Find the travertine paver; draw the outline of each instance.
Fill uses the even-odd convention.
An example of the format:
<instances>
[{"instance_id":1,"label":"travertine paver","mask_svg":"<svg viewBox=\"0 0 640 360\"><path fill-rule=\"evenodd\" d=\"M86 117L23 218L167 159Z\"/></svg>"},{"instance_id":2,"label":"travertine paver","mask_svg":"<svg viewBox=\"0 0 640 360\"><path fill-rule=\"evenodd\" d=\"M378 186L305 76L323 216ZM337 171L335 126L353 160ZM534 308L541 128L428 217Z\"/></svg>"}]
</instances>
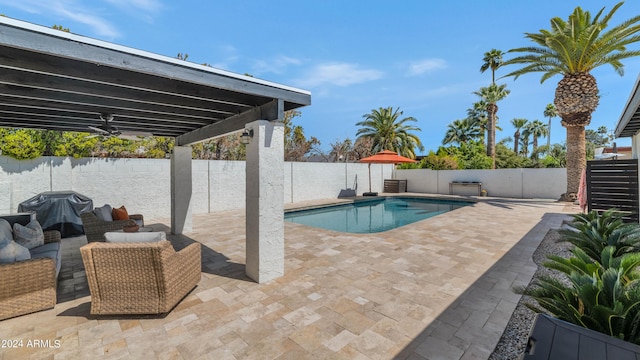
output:
<instances>
[{"instance_id":1,"label":"travertine paver","mask_svg":"<svg viewBox=\"0 0 640 360\"><path fill-rule=\"evenodd\" d=\"M23 339L23 346L14 349L0 348L0 358L53 358L58 359L99 358L229 359L486 359L495 346L519 298L511 291L512 285L527 284L535 270L531 255L549 228L558 228L568 212L575 212L577 208L554 202L483 199L480 203L388 232L373 234L345 234L285 223L285 276L264 284L255 284L244 275L244 211L234 211L194 216L194 231L186 236L169 236L178 249L194 240L203 244L203 277L197 288L166 316L117 317L93 317L89 315L90 298L77 248L87 241L82 237L63 240L64 262L59 281L59 302L54 309L0 322L0 339ZM49 340L50 347L27 347L28 340ZM157 229L168 230L166 220L150 224Z\"/></svg>"}]
</instances>

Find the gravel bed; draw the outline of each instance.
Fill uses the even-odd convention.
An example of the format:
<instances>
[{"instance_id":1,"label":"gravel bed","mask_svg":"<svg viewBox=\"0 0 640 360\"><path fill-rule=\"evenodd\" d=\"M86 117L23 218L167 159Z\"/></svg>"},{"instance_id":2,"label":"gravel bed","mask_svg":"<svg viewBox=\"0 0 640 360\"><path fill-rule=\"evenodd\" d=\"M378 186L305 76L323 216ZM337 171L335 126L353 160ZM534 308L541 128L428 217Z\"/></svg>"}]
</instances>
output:
<instances>
[{"instance_id":1,"label":"gravel bed","mask_svg":"<svg viewBox=\"0 0 640 360\"><path fill-rule=\"evenodd\" d=\"M517 305L512 316L507 325L502 336L492 354L490 355L489 360L521 359L524 352L531 327L535 318L536 314L523 304L533 301L529 296L523 296ZM555 254L564 257L570 257L570 252L571 244L563 242L558 243L560 236L557 230L549 230L549 231L536 250L533 255L533 261L539 266L531 281L537 278L542 274L546 274L550 276L558 276L558 272L543 267L542 263L547 260L546 254Z\"/></svg>"}]
</instances>

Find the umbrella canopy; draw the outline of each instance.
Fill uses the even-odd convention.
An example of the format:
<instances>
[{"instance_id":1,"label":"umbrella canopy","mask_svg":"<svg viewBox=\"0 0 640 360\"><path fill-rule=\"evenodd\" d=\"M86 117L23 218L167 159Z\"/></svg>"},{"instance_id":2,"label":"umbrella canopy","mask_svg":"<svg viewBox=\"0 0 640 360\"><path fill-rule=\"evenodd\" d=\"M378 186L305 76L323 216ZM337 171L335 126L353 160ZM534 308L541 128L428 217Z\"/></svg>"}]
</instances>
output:
<instances>
[{"instance_id":1,"label":"umbrella canopy","mask_svg":"<svg viewBox=\"0 0 640 360\"><path fill-rule=\"evenodd\" d=\"M418 161L411 159L401 156L394 152L389 150L383 150L372 156L361 159L360 162L369 163L393 164L402 163L413 163Z\"/></svg>"},{"instance_id":2,"label":"umbrella canopy","mask_svg":"<svg viewBox=\"0 0 640 360\"><path fill-rule=\"evenodd\" d=\"M361 162L369 164L369 192L362 195L369 196L374 196L378 193L371 193L371 172L370 167L371 163L384 164L412 163L418 162L416 160L410 159L406 157L401 156L394 152L389 150L383 150L369 157L364 158L359 161Z\"/></svg>"}]
</instances>

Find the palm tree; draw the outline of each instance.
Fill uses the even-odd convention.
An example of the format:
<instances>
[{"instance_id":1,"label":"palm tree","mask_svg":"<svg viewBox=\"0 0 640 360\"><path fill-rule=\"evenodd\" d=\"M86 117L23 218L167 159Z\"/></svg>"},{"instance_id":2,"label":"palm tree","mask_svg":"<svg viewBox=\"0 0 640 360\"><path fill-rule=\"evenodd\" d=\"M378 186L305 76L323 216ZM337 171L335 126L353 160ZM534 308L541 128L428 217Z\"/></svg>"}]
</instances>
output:
<instances>
[{"instance_id":1,"label":"palm tree","mask_svg":"<svg viewBox=\"0 0 640 360\"><path fill-rule=\"evenodd\" d=\"M547 105L544 111L543 115L548 118L547 137L547 147L550 148L550 143L551 125L551 121L553 117L557 117L558 113L556 107L552 104L547 104Z\"/></svg>"},{"instance_id":2,"label":"palm tree","mask_svg":"<svg viewBox=\"0 0 640 360\"><path fill-rule=\"evenodd\" d=\"M528 149L530 136L531 135L526 127L525 127L522 132L519 140L521 148L519 153L525 157L528 157L529 151L529 147Z\"/></svg>"},{"instance_id":3,"label":"palm tree","mask_svg":"<svg viewBox=\"0 0 640 360\"><path fill-rule=\"evenodd\" d=\"M551 30L540 30L540 33L525 33L526 37L537 45L513 49L508 52L524 53L503 63L503 65L522 64L523 67L506 75L517 77L523 74L535 72L542 72L541 83L555 75L564 75L556 87L554 103L561 118L561 123L567 130L567 190L561 199L574 201L578 190L581 173L586 166L585 127L590 123L592 114L599 104L599 92L596 80L590 71L604 64L610 64L618 74L623 75L623 65L620 60L640 55L639 50L627 50L627 45L640 41L640 16L635 16L606 31L610 19L623 3L619 2L610 12L603 16L604 7L594 17L577 6L566 22L558 17L551 19Z\"/></svg>"},{"instance_id":4,"label":"palm tree","mask_svg":"<svg viewBox=\"0 0 640 360\"><path fill-rule=\"evenodd\" d=\"M420 140L416 135L412 134L413 131L421 131L420 128L407 124L409 122L416 122L416 118L410 117L400 118L403 113L397 107L394 111L392 107L383 108L372 109L371 113L363 115L364 120L355 124L362 127L357 132L358 139L363 138L370 138L372 141L372 152L378 152L384 150L390 150L398 153L403 156L411 158L415 158L415 147L423 152L424 148Z\"/></svg>"},{"instance_id":5,"label":"palm tree","mask_svg":"<svg viewBox=\"0 0 640 360\"><path fill-rule=\"evenodd\" d=\"M547 136L547 125L538 120L534 120L527 125L527 131L532 137L533 150L534 154L538 147L538 138L542 136Z\"/></svg>"},{"instance_id":6,"label":"palm tree","mask_svg":"<svg viewBox=\"0 0 640 360\"><path fill-rule=\"evenodd\" d=\"M484 101L480 100L480 101L474 103L472 108L467 109L467 117L477 122L480 128L480 139L484 142L485 137L485 133L487 129L488 119L487 109L487 105Z\"/></svg>"},{"instance_id":7,"label":"palm tree","mask_svg":"<svg viewBox=\"0 0 640 360\"><path fill-rule=\"evenodd\" d=\"M520 130L524 128L528 122L528 120L523 118L515 118L511 120L511 124L516 128L516 132L514 134L514 150L513 150L515 154L518 154L518 147L521 135L521 134Z\"/></svg>"},{"instance_id":8,"label":"palm tree","mask_svg":"<svg viewBox=\"0 0 640 360\"><path fill-rule=\"evenodd\" d=\"M505 84L501 85L492 84L489 86L480 88L480 90L473 93L479 96L487 105L488 122L487 151L487 155L492 158L492 169L495 169L495 136L498 107L496 103L506 97L510 93Z\"/></svg>"},{"instance_id":9,"label":"palm tree","mask_svg":"<svg viewBox=\"0 0 640 360\"><path fill-rule=\"evenodd\" d=\"M484 54L483 60L483 64L480 69L481 73L483 73L490 68L492 72L492 84L495 85L495 71L502 65L503 61L503 54L504 54L501 50L493 49Z\"/></svg>"},{"instance_id":10,"label":"palm tree","mask_svg":"<svg viewBox=\"0 0 640 360\"><path fill-rule=\"evenodd\" d=\"M452 143L456 143L461 144L479 138L481 135L481 129L479 124L477 120L470 118L466 118L462 120L454 120L453 123L449 124L445 137L442 143L445 145Z\"/></svg>"}]
</instances>

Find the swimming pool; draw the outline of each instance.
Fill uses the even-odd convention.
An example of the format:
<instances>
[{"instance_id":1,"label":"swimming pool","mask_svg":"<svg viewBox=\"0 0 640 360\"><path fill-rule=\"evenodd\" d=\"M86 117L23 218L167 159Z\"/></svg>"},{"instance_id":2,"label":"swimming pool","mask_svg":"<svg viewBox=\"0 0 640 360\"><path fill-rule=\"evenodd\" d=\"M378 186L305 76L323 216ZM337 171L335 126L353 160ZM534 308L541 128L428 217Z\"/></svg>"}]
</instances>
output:
<instances>
[{"instance_id":1,"label":"swimming pool","mask_svg":"<svg viewBox=\"0 0 640 360\"><path fill-rule=\"evenodd\" d=\"M341 232L356 233L374 233L386 231L428 218L472 204L471 202L456 201L407 197L389 197L358 201L351 203L306 210L293 211L285 213L285 221Z\"/></svg>"}]
</instances>

